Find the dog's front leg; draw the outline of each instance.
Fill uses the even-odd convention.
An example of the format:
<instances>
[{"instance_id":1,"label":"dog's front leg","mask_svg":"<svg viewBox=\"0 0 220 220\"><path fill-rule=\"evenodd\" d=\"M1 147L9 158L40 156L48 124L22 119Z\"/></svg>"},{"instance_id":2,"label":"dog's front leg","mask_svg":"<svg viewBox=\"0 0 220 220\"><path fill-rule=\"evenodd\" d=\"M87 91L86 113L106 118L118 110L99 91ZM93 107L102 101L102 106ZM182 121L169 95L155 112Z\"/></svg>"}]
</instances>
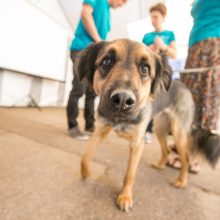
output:
<instances>
[{"instance_id":1,"label":"dog's front leg","mask_svg":"<svg viewBox=\"0 0 220 220\"><path fill-rule=\"evenodd\" d=\"M143 138L140 140L132 141L130 145L130 152L128 166L126 174L124 180L124 182L122 190L117 199L117 204L121 210L126 211L126 212L132 207L133 203L132 194L132 190L134 182L136 171L142 154L144 146L144 142Z\"/></svg>"},{"instance_id":2,"label":"dog's front leg","mask_svg":"<svg viewBox=\"0 0 220 220\"><path fill-rule=\"evenodd\" d=\"M101 124L103 125L97 125L94 132L88 141L85 154L84 155L82 158L81 163L81 175L83 179L86 179L89 175L89 162L91 161L92 157L97 149L101 142L109 132L110 131L112 127L111 126L106 124L105 125Z\"/></svg>"}]
</instances>

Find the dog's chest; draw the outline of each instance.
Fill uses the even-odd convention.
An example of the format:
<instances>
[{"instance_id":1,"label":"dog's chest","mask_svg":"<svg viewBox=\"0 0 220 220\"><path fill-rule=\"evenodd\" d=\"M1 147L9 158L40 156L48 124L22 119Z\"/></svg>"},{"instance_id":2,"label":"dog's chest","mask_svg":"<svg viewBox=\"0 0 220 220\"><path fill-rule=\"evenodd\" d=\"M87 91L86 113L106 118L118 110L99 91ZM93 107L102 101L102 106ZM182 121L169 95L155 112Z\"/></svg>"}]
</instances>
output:
<instances>
[{"instance_id":1,"label":"dog's chest","mask_svg":"<svg viewBox=\"0 0 220 220\"><path fill-rule=\"evenodd\" d=\"M126 123L121 123L113 127L113 129L117 134L119 136L124 138L129 139L133 136L134 130L134 125Z\"/></svg>"}]
</instances>

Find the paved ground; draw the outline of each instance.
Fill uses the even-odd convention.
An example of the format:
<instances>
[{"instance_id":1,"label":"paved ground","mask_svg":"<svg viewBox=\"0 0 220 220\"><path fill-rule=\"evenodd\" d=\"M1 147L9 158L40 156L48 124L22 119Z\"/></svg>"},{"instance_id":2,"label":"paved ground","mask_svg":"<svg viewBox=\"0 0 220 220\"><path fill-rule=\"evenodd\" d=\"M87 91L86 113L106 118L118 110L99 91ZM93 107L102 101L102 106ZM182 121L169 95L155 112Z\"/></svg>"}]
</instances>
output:
<instances>
[{"instance_id":1,"label":"paved ground","mask_svg":"<svg viewBox=\"0 0 220 220\"><path fill-rule=\"evenodd\" d=\"M220 219L220 163L214 171L204 164L199 175L190 175L188 188L184 190L178 190L168 184L177 177L177 171L168 168L163 171L157 171L148 166L159 157L159 147L155 140L152 144L145 146L145 151L140 163L134 189L134 209L128 213L120 212L115 205L114 201L121 187L123 177L127 162L128 151L127 142L119 138L112 132L104 142L93 160L91 177L87 182L80 181L79 162L85 147L85 142L78 141L69 137L66 132L65 109L46 108L41 110L24 108L20 109L0 108L0 220L79 220L121 220L128 219L143 220L150 219L155 220L159 219L166 220L179 219L196 220L200 219L215 220ZM82 128L82 118L80 117L80 124Z\"/></svg>"}]
</instances>

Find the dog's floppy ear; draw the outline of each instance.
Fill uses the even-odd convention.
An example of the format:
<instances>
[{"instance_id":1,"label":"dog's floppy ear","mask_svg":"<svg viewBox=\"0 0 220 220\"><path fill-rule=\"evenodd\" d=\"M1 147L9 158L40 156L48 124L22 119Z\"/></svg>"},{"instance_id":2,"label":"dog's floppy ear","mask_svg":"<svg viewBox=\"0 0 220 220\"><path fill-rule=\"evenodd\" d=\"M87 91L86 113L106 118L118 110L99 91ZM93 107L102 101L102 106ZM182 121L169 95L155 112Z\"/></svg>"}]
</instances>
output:
<instances>
[{"instance_id":1,"label":"dog's floppy ear","mask_svg":"<svg viewBox=\"0 0 220 220\"><path fill-rule=\"evenodd\" d=\"M96 59L100 50L105 44L107 43L103 41L101 42L92 44L78 54L74 63L73 71L75 76L79 77L80 81L81 80L86 77L87 77L90 83L92 84L93 80L94 73L96 69L95 63L96 61Z\"/></svg>"},{"instance_id":2,"label":"dog's floppy ear","mask_svg":"<svg viewBox=\"0 0 220 220\"><path fill-rule=\"evenodd\" d=\"M172 70L170 66L167 61L167 57L166 56L162 54L163 55L155 55L155 77L152 83L151 90L151 94L156 94L154 93L158 92L162 89L167 91L168 90L171 83L172 75Z\"/></svg>"}]
</instances>

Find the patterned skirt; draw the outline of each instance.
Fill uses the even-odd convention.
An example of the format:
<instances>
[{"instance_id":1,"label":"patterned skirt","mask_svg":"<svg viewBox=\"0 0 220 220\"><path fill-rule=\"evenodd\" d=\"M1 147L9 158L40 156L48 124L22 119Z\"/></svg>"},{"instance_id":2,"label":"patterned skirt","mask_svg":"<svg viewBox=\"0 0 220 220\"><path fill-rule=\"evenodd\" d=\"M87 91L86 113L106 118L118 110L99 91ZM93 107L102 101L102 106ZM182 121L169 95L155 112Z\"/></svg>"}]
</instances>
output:
<instances>
[{"instance_id":1,"label":"patterned skirt","mask_svg":"<svg viewBox=\"0 0 220 220\"><path fill-rule=\"evenodd\" d=\"M220 68L215 68L217 69L207 70L202 72L184 73L181 74L181 79L187 86L191 91L195 102L196 108L196 113L195 117L196 121L196 125L204 129L209 130L217 130L219 110L220 104ZM220 65L220 38L213 38L211 39L205 40L197 43L190 48L189 47L188 55L185 68L196 68L217 66Z\"/></svg>"}]
</instances>

